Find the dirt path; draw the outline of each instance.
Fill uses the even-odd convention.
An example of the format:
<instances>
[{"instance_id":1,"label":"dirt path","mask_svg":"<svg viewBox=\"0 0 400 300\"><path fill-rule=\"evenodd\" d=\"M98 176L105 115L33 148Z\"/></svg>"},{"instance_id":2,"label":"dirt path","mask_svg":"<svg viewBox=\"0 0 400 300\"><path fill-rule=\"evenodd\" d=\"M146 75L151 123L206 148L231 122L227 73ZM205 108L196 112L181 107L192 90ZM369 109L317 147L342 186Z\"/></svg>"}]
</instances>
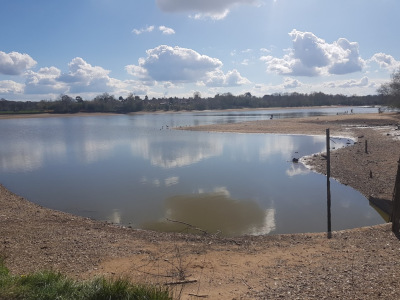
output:
<instances>
[{"instance_id":1,"label":"dirt path","mask_svg":"<svg viewBox=\"0 0 400 300\"><path fill-rule=\"evenodd\" d=\"M87 278L102 274L113 277L125 276L139 282L169 284L179 299L199 299L199 296L216 299L400 299L400 282L397 277L400 271L400 242L390 231L390 224L336 232L328 240L325 233L247 237L227 239L210 236L200 236L160 233L123 228L106 223L87 219L40 207L14 194L0 185L0 254L5 255L7 266L15 273L20 274L45 268L63 271L72 276ZM376 115L354 115L286 120L272 120L238 124L229 124L218 127L201 127L202 130L312 134L324 134L326 128L330 127L333 135L359 137L359 143L352 147L336 150L332 156L332 176L360 190L364 195L390 201L400 150L396 127L400 117L395 114ZM319 155L306 161L317 170L324 171L324 162ZM364 139L368 140L368 154L363 149ZM187 284L176 284L184 280Z\"/></svg>"}]
</instances>

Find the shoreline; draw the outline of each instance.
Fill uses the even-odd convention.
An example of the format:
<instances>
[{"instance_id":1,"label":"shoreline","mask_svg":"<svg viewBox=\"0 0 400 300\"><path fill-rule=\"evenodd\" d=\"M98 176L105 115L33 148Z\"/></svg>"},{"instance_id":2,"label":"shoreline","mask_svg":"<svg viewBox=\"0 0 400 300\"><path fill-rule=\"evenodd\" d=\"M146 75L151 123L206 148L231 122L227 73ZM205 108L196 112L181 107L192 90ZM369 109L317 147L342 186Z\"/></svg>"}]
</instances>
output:
<instances>
[{"instance_id":1,"label":"shoreline","mask_svg":"<svg viewBox=\"0 0 400 300\"><path fill-rule=\"evenodd\" d=\"M397 161L400 155L400 133L397 126L400 122L400 114L394 113L373 114L335 115L331 116L255 121L215 125L205 125L181 128L182 130L251 133L256 133L314 135L325 136L326 129L330 127L330 136L349 138L356 142L353 146L337 149L331 152L331 177L346 185L351 186L362 193L368 199L372 197L381 197L391 200L397 168ZM326 163L320 152L310 156L304 157L300 160L310 168L319 173L326 174ZM364 150L364 140L368 140L368 154ZM355 175L363 181L354 180ZM372 170L372 178L369 177Z\"/></svg>"},{"instance_id":2,"label":"shoreline","mask_svg":"<svg viewBox=\"0 0 400 300\"><path fill-rule=\"evenodd\" d=\"M108 116L119 115L121 114L113 113L102 113L98 112L90 113L85 113L79 112L81 113L75 113L71 114L65 113L67 114L44 113L30 114L0 114L0 120L3 119L15 119L34 118L53 118L74 117L78 117L99 116Z\"/></svg>"},{"instance_id":3,"label":"shoreline","mask_svg":"<svg viewBox=\"0 0 400 300\"><path fill-rule=\"evenodd\" d=\"M332 108L347 107L350 109L358 106L336 106L312 106L290 107L278 107L256 108L237 108L227 109L205 110L191 110L169 111L160 110L154 111L142 111L126 113L95 112L89 112L67 113L35 113L31 114L27 113L17 114L0 114L0 119L9 119L32 118L38 118L61 117L78 117L97 116L130 115L153 114L160 114L183 113L188 113L192 112L196 113L207 112L216 112L239 111L255 111L264 110L268 111L273 110L288 110L295 109L297 110L302 109L319 108L317 109L326 108ZM372 107L370 106L360 106L363 107Z\"/></svg>"},{"instance_id":4,"label":"shoreline","mask_svg":"<svg viewBox=\"0 0 400 300\"><path fill-rule=\"evenodd\" d=\"M13 273L20 274L37 270L50 269L64 272L73 277L88 278L102 274L111 277L125 276L136 282L159 283L175 282L179 280L178 269L186 280L197 280L191 284L177 285L176 289L182 287L182 299L194 299L188 294L205 295L212 299L255 299L284 297L289 299L304 298L312 299L331 298L375 299L400 298L400 283L395 279L400 270L400 266L397 262L400 254L400 242L391 231L391 224L386 224L332 232L332 239L327 239L326 233L313 233L222 238L215 236L190 235L175 233L162 233L131 229L44 208L16 195L0 185L0 254L6 257L6 264ZM263 132L283 134L324 134L328 125L331 129L331 136L347 134L360 142L352 146L336 150L331 153L331 177L358 190L367 197L390 201L400 150L398 136L400 132L394 130L400 119L400 114L386 113L373 115L353 115L258 121L237 124L211 125L184 129L237 132ZM318 155L303 159L317 172L324 173L326 162ZM368 139L369 153L363 153L364 139ZM368 178L371 170L374 177Z\"/></svg>"}]
</instances>

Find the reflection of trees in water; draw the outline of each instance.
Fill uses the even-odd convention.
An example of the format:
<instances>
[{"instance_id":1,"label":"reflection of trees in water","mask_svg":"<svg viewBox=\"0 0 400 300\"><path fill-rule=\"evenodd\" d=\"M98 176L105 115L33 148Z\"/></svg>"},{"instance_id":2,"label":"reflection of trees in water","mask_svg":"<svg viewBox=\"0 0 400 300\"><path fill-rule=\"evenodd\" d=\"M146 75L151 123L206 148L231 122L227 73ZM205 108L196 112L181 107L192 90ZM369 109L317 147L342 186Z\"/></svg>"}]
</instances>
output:
<instances>
[{"instance_id":1,"label":"reflection of trees in water","mask_svg":"<svg viewBox=\"0 0 400 300\"><path fill-rule=\"evenodd\" d=\"M273 210L263 210L255 201L241 201L233 199L222 193L211 193L207 194L185 195L170 197L165 200L165 220L152 222L143 224L142 228L160 231L201 233L186 225L167 221L166 219L174 220L186 223L211 233L221 232L223 236L235 236L245 234L266 234L275 229L275 223Z\"/></svg>"}]
</instances>

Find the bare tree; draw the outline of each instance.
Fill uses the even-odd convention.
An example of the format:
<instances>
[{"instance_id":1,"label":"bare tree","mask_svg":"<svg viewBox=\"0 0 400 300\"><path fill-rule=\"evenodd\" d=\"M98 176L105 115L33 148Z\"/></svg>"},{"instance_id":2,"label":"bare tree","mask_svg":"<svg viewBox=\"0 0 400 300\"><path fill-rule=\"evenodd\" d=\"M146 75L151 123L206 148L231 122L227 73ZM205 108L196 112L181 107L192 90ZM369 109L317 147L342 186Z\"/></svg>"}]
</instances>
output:
<instances>
[{"instance_id":1,"label":"bare tree","mask_svg":"<svg viewBox=\"0 0 400 300\"><path fill-rule=\"evenodd\" d=\"M387 83L381 85L381 87L376 91L381 94L389 98L389 105L395 107L400 107L400 69L397 69L399 70L393 72L391 76L391 81Z\"/></svg>"}]
</instances>

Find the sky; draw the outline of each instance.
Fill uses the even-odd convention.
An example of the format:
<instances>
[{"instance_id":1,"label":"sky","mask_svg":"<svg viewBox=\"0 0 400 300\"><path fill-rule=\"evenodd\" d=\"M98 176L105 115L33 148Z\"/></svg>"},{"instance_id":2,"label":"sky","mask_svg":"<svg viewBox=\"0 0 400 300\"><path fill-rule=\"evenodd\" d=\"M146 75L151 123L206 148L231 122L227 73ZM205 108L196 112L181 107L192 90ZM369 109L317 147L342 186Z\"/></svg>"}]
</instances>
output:
<instances>
[{"instance_id":1,"label":"sky","mask_svg":"<svg viewBox=\"0 0 400 300\"><path fill-rule=\"evenodd\" d=\"M203 97L212 97L217 94L230 93L237 95L249 92L255 96L278 93L304 93L323 92L329 94L360 95L376 94L381 84L389 81L392 73L400 68L400 40L398 30L400 26L400 1L394 0L133 0L0 0L0 98L25 101L55 100L64 94L89 100L100 94L108 93L118 98L131 94L143 97L191 97L198 92Z\"/></svg>"}]
</instances>

